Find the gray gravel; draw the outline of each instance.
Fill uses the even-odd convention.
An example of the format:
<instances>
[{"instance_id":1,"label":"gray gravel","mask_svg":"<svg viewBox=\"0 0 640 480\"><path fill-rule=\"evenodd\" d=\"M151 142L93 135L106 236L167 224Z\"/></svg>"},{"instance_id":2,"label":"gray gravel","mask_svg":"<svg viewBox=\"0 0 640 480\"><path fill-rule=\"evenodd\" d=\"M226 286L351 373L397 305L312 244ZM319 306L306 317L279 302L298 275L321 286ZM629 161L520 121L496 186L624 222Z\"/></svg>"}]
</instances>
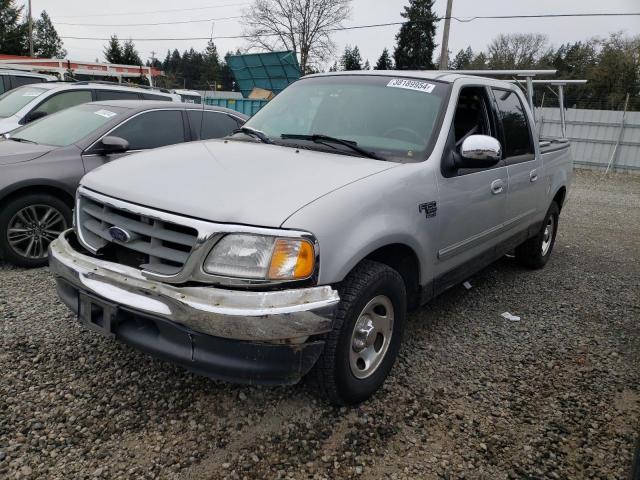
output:
<instances>
[{"instance_id":1,"label":"gray gravel","mask_svg":"<svg viewBox=\"0 0 640 480\"><path fill-rule=\"evenodd\" d=\"M0 265L0 478L312 478L627 478L640 421L640 288L640 176L614 176L604 180L601 174L580 172L562 219L553 259L543 271L523 271L507 257L470 279L472 290L457 286L411 316L402 354L382 392L356 409L337 409L315 399L303 385L286 388L242 387L210 381L81 329L57 299L47 269L27 271ZM505 310L523 318L512 323L499 317Z\"/></svg>"}]
</instances>

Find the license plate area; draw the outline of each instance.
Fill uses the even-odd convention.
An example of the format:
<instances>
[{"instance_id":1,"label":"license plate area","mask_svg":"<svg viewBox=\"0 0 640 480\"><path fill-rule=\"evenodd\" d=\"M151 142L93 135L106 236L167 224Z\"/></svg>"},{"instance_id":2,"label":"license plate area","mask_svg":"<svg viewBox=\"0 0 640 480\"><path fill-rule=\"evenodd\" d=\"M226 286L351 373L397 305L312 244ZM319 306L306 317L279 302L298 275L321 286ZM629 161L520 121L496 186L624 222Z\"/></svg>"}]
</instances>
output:
<instances>
[{"instance_id":1,"label":"license plate area","mask_svg":"<svg viewBox=\"0 0 640 480\"><path fill-rule=\"evenodd\" d=\"M115 322L117 311L117 306L113 304L84 293L80 292L78 298L78 321L83 325L88 328L106 336L113 336L113 329Z\"/></svg>"}]
</instances>

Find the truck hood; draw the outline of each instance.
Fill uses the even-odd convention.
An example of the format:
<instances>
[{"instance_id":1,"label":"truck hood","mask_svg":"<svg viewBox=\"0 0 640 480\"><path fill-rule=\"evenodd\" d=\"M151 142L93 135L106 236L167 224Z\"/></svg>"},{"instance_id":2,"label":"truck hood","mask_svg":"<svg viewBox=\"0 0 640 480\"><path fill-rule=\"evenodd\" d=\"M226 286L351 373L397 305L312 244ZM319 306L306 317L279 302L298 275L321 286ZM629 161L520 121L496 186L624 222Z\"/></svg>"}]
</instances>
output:
<instances>
[{"instance_id":1,"label":"truck hood","mask_svg":"<svg viewBox=\"0 0 640 480\"><path fill-rule=\"evenodd\" d=\"M0 142L0 165L6 165L28 161L41 157L55 148L51 146L26 143L2 139Z\"/></svg>"},{"instance_id":2,"label":"truck hood","mask_svg":"<svg viewBox=\"0 0 640 480\"><path fill-rule=\"evenodd\" d=\"M211 221L273 227L278 227L293 213L318 198L349 183L394 167L398 164L364 158L241 141L214 141L196 142L158 149L125 157L93 170L81 180L82 185L97 192L141 205Z\"/></svg>"}]
</instances>

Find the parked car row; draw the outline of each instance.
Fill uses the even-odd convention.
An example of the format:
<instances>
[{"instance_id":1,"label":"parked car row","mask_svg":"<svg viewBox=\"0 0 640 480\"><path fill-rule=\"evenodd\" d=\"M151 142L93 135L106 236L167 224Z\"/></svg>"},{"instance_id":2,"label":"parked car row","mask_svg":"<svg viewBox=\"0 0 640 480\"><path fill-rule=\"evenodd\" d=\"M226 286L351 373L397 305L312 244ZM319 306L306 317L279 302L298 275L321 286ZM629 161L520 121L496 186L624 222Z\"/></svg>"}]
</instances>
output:
<instances>
[{"instance_id":1,"label":"parked car row","mask_svg":"<svg viewBox=\"0 0 640 480\"><path fill-rule=\"evenodd\" d=\"M124 112L124 103L109 101L66 110L15 132L9 141L14 155L30 160L1 167L14 184L47 166L69 202L46 205L49 191L14 199L2 217L12 238L4 245L26 264L28 255L45 256L44 244L69 225L71 194L81 175L127 148L145 151L90 171L81 180L75 197L74 228L62 232L49 246L50 265L60 297L86 327L210 377L253 384L292 384L308 376L322 395L336 404L353 404L367 399L383 384L400 350L407 309L417 307L512 250L521 265L541 269L551 257L560 215L572 177L572 158L567 141L539 144L531 111L519 87L505 81L441 72L338 72L305 77L282 91L235 133L222 140L178 144L186 140L204 138L205 115L221 115L173 105L143 113ZM54 124L87 124L76 133ZM152 125L135 129L135 120L146 115ZM156 119L166 110L172 110L170 118ZM178 145L147 150L170 142Z\"/></svg>"},{"instance_id":2,"label":"parked car row","mask_svg":"<svg viewBox=\"0 0 640 480\"><path fill-rule=\"evenodd\" d=\"M206 107L176 102L140 100L107 100L77 105L52 114L14 130L0 142L0 255L14 264L27 267L41 266L47 264L47 250L50 242L71 225L74 195L81 177L95 168L113 160L132 153L184 142L224 137L243 125L247 117L237 112L219 107ZM72 84L63 88L43 89L41 103L19 110L27 115L44 107L49 110L62 107L72 100L112 97L116 98L130 96L129 90L111 90L97 86ZM24 93L40 87L25 87L12 92Z\"/></svg>"}]
</instances>

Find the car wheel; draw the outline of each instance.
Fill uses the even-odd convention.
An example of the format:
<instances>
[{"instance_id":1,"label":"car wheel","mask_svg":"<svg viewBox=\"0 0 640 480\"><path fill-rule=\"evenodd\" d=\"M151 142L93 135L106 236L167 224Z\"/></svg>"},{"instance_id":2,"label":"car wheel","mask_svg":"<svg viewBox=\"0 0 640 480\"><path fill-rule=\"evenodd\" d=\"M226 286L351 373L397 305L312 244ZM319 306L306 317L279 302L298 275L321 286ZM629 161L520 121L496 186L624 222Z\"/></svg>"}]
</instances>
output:
<instances>
[{"instance_id":1,"label":"car wheel","mask_svg":"<svg viewBox=\"0 0 640 480\"><path fill-rule=\"evenodd\" d=\"M70 227L72 212L68 205L58 198L47 194L29 194L12 200L3 207L0 213L0 252L6 261L15 265L29 268L45 266L48 261L48 246L61 232Z\"/></svg>"},{"instance_id":2,"label":"car wheel","mask_svg":"<svg viewBox=\"0 0 640 480\"><path fill-rule=\"evenodd\" d=\"M341 405L356 404L365 400L380 388L390 371L398 354L402 339L407 307L405 284L399 273L386 265L377 262L365 260L352 271L338 289L341 300L337 308L332 331L326 335L324 350L310 375L319 393L333 403Z\"/></svg>"},{"instance_id":3,"label":"car wheel","mask_svg":"<svg viewBox=\"0 0 640 480\"><path fill-rule=\"evenodd\" d=\"M516 248L515 255L518 262L527 268L538 269L545 266L552 252L554 245L557 232L559 215L559 209L557 204L553 202L548 210L542 225L541 229L537 235L529 239Z\"/></svg>"}]
</instances>

